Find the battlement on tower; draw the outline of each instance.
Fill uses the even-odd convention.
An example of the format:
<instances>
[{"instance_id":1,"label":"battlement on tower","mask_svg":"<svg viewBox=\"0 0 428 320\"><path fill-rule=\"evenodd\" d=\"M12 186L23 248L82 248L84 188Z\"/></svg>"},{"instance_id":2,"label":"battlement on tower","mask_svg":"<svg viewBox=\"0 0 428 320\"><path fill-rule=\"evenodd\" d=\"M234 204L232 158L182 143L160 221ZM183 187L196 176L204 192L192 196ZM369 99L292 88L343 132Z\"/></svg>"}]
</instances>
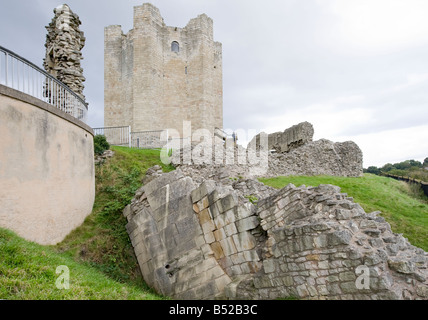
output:
<instances>
[{"instance_id":1,"label":"battlement on tower","mask_svg":"<svg viewBox=\"0 0 428 320\"><path fill-rule=\"evenodd\" d=\"M134 28L139 28L143 27L147 25L155 24L165 26L164 20L162 17L159 9L153 5L149 3L145 3L140 6L134 6L134 16L133 18Z\"/></svg>"}]
</instances>

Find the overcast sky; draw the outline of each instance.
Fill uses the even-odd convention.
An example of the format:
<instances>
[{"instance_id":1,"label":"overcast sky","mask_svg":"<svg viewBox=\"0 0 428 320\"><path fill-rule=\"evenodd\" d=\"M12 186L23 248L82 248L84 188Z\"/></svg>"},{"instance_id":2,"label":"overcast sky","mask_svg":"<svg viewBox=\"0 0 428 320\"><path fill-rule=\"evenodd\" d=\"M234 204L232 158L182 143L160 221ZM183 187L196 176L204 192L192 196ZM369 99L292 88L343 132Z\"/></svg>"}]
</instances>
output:
<instances>
[{"instance_id":1,"label":"overcast sky","mask_svg":"<svg viewBox=\"0 0 428 320\"><path fill-rule=\"evenodd\" d=\"M325 138L336 142L351 140L357 143L363 151L364 167L381 165L411 159L422 161L428 153L428 0L151 0L152 4L159 8L167 26L183 27L198 14L205 13L214 20L214 39L223 44L223 94L224 128L234 130L255 130L269 133L283 130L302 121L311 121L315 130L314 140ZM133 7L146 1L124 0L69 0L64 2L55 0L0 0L0 44L40 66L44 58L45 28L54 16L53 8L66 2L82 21L81 29L86 37L82 65L86 79L84 93L89 104L89 126L103 127L103 70L104 26L120 24L124 33L132 29ZM253 137L239 137L244 141Z\"/></svg>"}]
</instances>

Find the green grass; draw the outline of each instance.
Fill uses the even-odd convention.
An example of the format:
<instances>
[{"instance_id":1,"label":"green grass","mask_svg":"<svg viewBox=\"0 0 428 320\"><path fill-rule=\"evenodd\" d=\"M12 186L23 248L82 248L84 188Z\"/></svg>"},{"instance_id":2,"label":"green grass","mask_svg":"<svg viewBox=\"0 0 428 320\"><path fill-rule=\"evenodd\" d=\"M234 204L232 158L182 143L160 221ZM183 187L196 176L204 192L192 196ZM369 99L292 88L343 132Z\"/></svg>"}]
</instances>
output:
<instances>
[{"instance_id":1,"label":"green grass","mask_svg":"<svg viewBox=\"0 0 428 320\"><path fill-rule=\"evenodd\" d=\"M356 178L324 176L296 176L280 177L265 179L258 179L263 183L276 188L281 188L292 182L296 186L306 185L307 186L317 186L320 184L331 184L339 186L343 192L354 198L354 201L360 204L368 214L373 211L382 211L381 215L389 222L393 231L397 233L402 233L414 245L428 251L428 198L416 192L406 183L389 178L377 176L372 174L364 174L364 176Z\"/></svg>"},{"instance_id":2,"label":"green grass","mask_svg":"<svg viewBox=\"0 0 428 320\"><path fill-rule=\"evenodd\" d=\"M89 299L106 300L159 299L159 297L140 287L122 283L112 279L98 270L86 264L79 263L67 255L57 253L53 248L36 244L22 239L12 232L0 228L0 250L1 254L0 265L0 299L19 300L58 300L62 299L73 300L84 300ZM69 270L69 289L59 289L56 285L58 277L62 276L63 272L56 273L57 266L67 266Z\"/></svg>"},{"instance_id":3,"label":"green grass","mask_svg":"<svg viewBox=\"0 0 428 320\"><path fill-rule=\"evenodd\" d=\"M84 223L69 234L62 242L55 246L42 246L24 240L8 231L0 229L0 299L162 299L166 298L154 293L143 281L134 252L125 228L127 222L122 213L125 206L130 203L137 189L142 185L141 181L147 169L156 164L161 165L165 171L174 170L172 166L163 165L160 160L160 152L156 150L141 150L122 147L112 147L115 156L96 168L96 195L92 213L86 218ZM58 290L54 284L58 276L55 272L58 265L67 265L70 270L70 290Z\"/></svg>"}]
</instances>

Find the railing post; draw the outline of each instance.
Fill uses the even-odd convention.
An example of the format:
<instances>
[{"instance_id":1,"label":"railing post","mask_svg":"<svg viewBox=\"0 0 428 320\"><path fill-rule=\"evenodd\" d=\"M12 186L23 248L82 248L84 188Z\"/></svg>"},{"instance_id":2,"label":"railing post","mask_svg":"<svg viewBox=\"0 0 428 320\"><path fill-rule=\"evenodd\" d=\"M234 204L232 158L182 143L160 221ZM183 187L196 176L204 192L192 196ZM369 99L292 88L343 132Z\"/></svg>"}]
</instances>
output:
<instances>
[{"instance_id":1,"label":"railing post","mask_svg":"<svg viewBox=\"0 0 428 320\"><path fill-rule=\"evenodd\" d=\"M8 54L9 53L5 52L5 81L7 87L8 85Z\"/></svg>"},{"instance_id":2,"label":"railing post","mask_svg":"<svg viewBox=\"0 0 428 320\"><path fill-rule=\"evenodd\" d=\"M132 142L131 138L132 140L131 130L131 126L128 126L128 130L129 138L128 137L129 141L129 148L132 148Z\"/></svg>"},{"instance_id":3,"label":"railing post","mask_svg":"<svg viewBox=\"0 0 428 320\"><path fill-rule=\"evenodd\" d=\"M169 138L168 129L166 129L166 139L167 143L166 146L167 150L166 151L168 155L169 153Z\"/></svg>"}]
</instances>

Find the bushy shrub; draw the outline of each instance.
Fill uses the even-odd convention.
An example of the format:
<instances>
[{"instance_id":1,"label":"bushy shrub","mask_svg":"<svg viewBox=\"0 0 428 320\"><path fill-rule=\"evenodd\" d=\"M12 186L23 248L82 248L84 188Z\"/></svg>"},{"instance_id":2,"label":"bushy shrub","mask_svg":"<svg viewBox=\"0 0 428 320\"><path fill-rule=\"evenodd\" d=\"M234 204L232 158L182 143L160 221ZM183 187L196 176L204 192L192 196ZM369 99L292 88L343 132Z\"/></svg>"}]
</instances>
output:
<instances>
[{"instance_id":1,"label":"bushy shrub","mask_svg":"<svg viewBox=\"0 0 428 320\"><path fill-rule=\"evenodd\" d=\"M99 155L103 154L104 151L109 149L110 147L109 143L107 141L105 136L103 135L96 135L94 138L94 153Z\"/></svg>"}]
</instances>

